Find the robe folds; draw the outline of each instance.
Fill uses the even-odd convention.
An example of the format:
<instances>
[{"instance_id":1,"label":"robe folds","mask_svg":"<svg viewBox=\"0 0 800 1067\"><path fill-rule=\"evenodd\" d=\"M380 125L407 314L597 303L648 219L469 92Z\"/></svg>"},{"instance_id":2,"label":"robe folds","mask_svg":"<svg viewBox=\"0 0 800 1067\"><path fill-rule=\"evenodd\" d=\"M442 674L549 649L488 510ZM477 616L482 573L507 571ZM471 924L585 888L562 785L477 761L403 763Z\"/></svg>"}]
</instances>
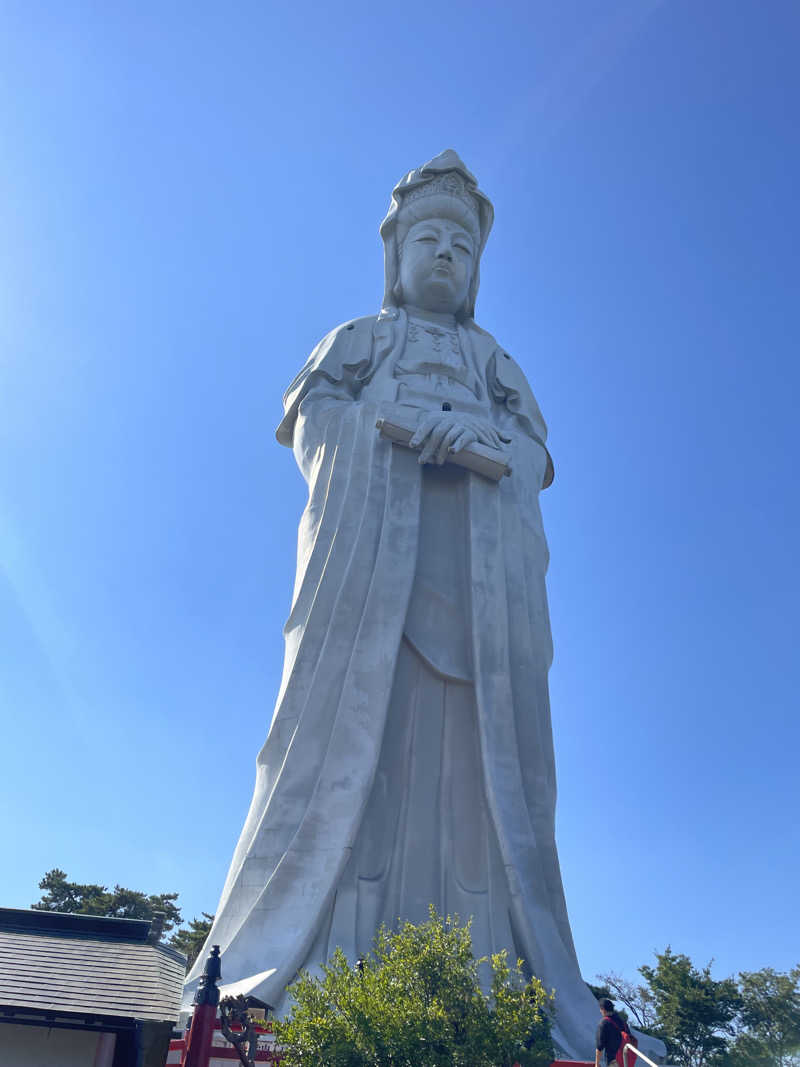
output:
<instances>
[{"instance_id":1,"label":"robe folds","mask_svg":"<svg viewBox=\"0 0 800 1067\"><path fill-rule=\"evenodd\" d=\"M299 529L296 582L285 634L286 649L282 680L268 737L259 755L253 799L229 871L208 943L221 945L224 982L253 979L248 991L280 1009L297 970L325 960L340 882L357 840L379 763L389 704L416 570L423 470L415 452L381 438L375 423L394 409L397 386L392 370L405 345L406 315L401 309L344 324L321 341L286 394L278 439L292 449L310 491ZM598 1007L580 976L565 905L554 834L556 785L547 679L552 650L545 586L548 555L539 506L539 491L553 479L544 421L521 369L490 335L470 322L459 327L460 343L477 368L490 420L510 442L512 474L498 482L464 471L468 619L479 754L486 807L501 859L512 944L496 944L557 992L554 1034L563 1053L591 1057ZM186 981L189 994L195 989L204 963L201 955Z\"/></svg>"}]
</instances>

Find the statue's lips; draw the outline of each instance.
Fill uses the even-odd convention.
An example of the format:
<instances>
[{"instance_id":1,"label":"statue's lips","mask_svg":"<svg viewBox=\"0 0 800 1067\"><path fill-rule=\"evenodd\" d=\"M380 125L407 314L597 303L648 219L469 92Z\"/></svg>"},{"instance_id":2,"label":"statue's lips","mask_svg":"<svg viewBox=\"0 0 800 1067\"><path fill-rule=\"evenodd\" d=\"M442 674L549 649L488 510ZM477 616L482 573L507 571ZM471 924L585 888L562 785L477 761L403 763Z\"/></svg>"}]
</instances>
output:
<instances>
[{"instance_id":1,"label":"statue's lips","mask_svg":"<svg viewBox=\"0 0 800 1067\"><path fill-rule=\"evenodd\" d=\"M448 266L442 264L438 264L432 269L431 274L434 276L452 277L453 273L452 269Z\"/></svg>"}]
</instances>

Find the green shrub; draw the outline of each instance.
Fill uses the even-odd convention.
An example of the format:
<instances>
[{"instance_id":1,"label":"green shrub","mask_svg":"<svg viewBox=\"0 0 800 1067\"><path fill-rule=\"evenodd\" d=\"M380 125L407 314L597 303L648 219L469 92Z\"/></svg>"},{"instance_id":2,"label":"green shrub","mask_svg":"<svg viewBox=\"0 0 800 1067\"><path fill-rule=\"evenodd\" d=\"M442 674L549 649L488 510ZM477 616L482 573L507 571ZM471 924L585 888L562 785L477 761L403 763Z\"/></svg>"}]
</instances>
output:
<instances>
[{"instance_id":1,"label":"green shrub","mask_svg":"<svg viewBox=\"0 0 800 1067\"><path fill-rule=\"evenodd\" d=\"M382 928L375 937L373 953L355 969L338 949L319 978L303 972L289 990L293 1005L286 1019L276 1024L276 1038L285 1051L287 1067L510 1067L517 1062L523 1067L547 1067L554 1058L548 1014L554 1001L537 979L526 982L520 971L520 960L512 970L504 952L480 961L473 956L469 924L460 926L457 918L442 919L431 909L430 920L417 926L407 922L396 934ZM479 967L489 967L492 989L488 995L481 990Z\"/></svg>"}]
</instances>

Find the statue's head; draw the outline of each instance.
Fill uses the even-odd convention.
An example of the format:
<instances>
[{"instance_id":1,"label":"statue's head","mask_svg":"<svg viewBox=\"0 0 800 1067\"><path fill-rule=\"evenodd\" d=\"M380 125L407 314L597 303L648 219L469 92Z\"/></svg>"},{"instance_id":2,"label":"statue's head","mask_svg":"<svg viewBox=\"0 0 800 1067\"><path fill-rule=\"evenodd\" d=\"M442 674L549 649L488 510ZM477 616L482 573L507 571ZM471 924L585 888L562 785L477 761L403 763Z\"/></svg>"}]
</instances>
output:
<instances>
[{"instance_id":1,"label":"statue's head","mask_svg":"<svg viewBox=\"0 0 800 1067\"><path fill-rule=\"evenodd\" d=\"M478 189L476 180L453 150L447 150L425 165L408 173L393 190L390 208L380 228L385 250L385 283L384 306L415 305L431 311L451 312L461 319L473 317L479 282L480 258L493 222L493 206Z\"/></svg>"}]
</instances>

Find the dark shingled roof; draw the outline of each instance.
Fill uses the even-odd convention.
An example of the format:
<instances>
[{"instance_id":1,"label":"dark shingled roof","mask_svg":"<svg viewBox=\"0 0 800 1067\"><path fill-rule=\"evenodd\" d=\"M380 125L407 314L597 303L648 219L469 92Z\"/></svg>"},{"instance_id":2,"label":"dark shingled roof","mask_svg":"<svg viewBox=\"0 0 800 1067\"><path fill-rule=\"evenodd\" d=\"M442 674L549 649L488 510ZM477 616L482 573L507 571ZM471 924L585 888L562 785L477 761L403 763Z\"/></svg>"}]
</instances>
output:
<instances>
[{"instance_id":1,"label":"dark shingled roof","mask_svg":"<svg viewBox=\"0 0 800 1067\"><path fill-rule=\"evenodd\" d=\"M111 1016L142 1020L173 1021L177 1019L185 971L185 956L163 945L147 943L150 921L106 918L32 910L0 909L0 1012L5 1009Z\"/></svg>"}]
</instances>

